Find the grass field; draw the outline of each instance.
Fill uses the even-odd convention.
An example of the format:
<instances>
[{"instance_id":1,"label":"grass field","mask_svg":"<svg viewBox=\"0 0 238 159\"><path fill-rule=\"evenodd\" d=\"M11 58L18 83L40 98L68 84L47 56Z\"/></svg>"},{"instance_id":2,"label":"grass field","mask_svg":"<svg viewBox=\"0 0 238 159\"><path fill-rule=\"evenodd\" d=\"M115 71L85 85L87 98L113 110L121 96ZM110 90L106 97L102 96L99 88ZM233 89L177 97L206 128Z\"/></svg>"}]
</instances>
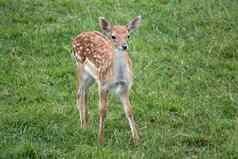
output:
<instances>
[{"instance_id":1,"label":"grass field","mask_svg":"<svg viewBox=\"0 0 238 159\"><path fill-rule=\"evenodd\" d=\"M231 0L130 0L126 1L120 0L109 1L89 0L0 0L0 159L72 159L101 158L166 159L238 159L238 0ZM142 15L143 19L141 28L132 35L129 43L130 47L129 51L133 62L133 69L135 74L131 97L135 112L135 117L140 129L141 143L136 146L132 144L130 131L127 120L118 101L114 96L110 97L109 111L106 122L105 135L105 146L99 146L97 142L98 120L98 98L96 85L90 91L90 115L91 127L87 129L80 129L79 114L75 105L76 80L75 73L75 65L71 55L71 39L83 31L99 30L98 21L98 16L105 16L115 24L125 24L136 15Z\"/></svg>"}]
</instances>

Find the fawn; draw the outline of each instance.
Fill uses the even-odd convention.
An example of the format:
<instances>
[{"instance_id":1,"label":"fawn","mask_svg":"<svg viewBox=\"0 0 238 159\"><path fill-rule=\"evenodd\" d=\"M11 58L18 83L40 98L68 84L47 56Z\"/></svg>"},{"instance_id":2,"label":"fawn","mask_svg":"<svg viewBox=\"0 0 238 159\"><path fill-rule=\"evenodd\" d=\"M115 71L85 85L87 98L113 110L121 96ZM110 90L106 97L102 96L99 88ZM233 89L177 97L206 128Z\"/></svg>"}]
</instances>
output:
<instances>
[{"instance_id":1,"label":"fawn","mask_svg":"<svg viewBox=\"0 0 238 159\"><path fill-rule=\"evenodd\" d=\"M134 143L138 143L139 137L136 124L134 120L132 109L129 99L129 90L132 85L132 63L127 51L128 49L128 42L129 34L137 28L138 28L141 22L141 16L137 16L125 26L118 25L114 26L104 18L102 17L99 18L99 23L102 30L103 34L95 31L91 32L84 32L80 33L80 35L73 39L72 45L77 65L78 78L77 105L80 113L80 117L81 127L84 128L88 127L89 119L88 109L87 102L87 96L89 88L95 81L98 85L99 91L99 143L102 144L104 143L104 122L106 115L108 107L108 94L110 90L114 90L118 96L123 106L126 116L128 119L131 130Z\"/></svg>"}]
</instances>

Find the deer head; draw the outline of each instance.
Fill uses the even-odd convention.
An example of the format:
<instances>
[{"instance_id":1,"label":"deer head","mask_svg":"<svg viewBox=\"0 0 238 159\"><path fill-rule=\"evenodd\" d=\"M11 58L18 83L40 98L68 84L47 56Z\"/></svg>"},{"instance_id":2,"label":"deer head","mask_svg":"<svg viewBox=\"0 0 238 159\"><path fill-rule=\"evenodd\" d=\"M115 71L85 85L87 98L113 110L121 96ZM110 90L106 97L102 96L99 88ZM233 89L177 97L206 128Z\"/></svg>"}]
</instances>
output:
<instances>
[{"instance_id":1,"label":"deer head","mask_svg":"<svg viewBox=\"0 0 238 159\"><path fill-rule=\"evenodd\" d=\"M130 36L129 34L138 28L141 22L141 16L137 16L126 25L118 25L112 26L110 22L107 21L104 17L100 17L99 19L99 23L102 30L105 35L111 40L113 45L115 49L123 50L127 50L128 48L128 40Z\"/></svg>"}]
</instances>

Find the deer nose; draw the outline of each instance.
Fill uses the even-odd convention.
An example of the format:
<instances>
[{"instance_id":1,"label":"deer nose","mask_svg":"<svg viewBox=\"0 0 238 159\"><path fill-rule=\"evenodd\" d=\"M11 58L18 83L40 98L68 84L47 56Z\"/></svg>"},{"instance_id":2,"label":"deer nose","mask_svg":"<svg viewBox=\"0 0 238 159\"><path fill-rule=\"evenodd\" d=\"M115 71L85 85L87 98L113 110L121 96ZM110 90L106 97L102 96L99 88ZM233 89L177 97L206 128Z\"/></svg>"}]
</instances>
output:
<instances>
[{"instance_id":1,"label":"deer nose","mask_svg":"<svg viewBox=\"0 0 238 159\"><path fill-rule=\"evenodd\" d=\"M122 45L123 50L127 50L128 46L126 43Z\"/></svg>"}]
</instances>

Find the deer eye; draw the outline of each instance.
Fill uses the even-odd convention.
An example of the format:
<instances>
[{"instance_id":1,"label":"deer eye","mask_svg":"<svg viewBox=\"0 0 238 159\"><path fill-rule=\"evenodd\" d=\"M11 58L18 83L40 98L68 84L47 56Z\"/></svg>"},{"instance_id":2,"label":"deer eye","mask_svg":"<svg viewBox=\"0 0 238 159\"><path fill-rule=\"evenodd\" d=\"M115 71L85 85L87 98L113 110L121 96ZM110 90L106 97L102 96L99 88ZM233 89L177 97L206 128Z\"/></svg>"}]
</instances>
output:
<instances>
[{"instance_id":1,"label":"deer eye","mask_svg":"<svg viewBox=\"0 0 238 159\"><path fill-rule=\"evenodd\" d=\"M117 38L113 35L112 34L112 39L116 39Z\"/></svg>"}]
</instances>

